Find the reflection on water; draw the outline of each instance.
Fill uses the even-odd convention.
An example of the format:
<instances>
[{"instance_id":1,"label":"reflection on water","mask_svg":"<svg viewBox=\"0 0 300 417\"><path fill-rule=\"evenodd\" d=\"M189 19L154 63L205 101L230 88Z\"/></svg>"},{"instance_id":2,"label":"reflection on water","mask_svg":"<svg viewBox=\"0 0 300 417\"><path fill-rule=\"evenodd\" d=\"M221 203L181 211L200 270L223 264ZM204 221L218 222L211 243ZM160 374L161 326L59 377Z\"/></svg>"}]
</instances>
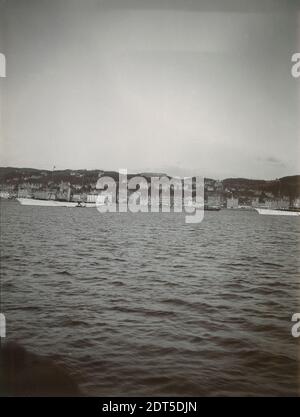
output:
<instances>
[{"instance_id":1,"label":"reflection on water","mask_svg":"<svg viewBox=\"0 0 300 417\"><path fill-rule=\"evenodd\" d=\"M270 394L289 395L298 393L297 379L299 340L291 337L291 315L299 309L299 256L300 223L298 218L261 216L254 212L206 212L204 221L199 224L184 224L184 214L100 214L94 209L23 207L14 202L1 202L2 262L2 309L7 319L7 339L20 342L32 351L42 355L50 355L57 363L64 362L68 367L84 392L93 395L151 395L160 394L197 395Z\"/></svg>"}]
</instances>

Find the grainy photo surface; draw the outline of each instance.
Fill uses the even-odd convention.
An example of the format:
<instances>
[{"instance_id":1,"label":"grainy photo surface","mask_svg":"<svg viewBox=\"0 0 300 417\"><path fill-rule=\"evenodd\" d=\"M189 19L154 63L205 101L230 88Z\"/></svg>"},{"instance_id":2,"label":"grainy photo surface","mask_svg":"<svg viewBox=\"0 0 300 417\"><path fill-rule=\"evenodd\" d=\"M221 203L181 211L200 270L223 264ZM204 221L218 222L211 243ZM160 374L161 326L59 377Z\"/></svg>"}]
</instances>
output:
<instances>
[{"instance_id":1,"label":"grainy photo surface","mask_svg":"<svg viewBox=\"0 0 300 417\"><path fill-rule=\"evenodd\" d=\"M0 0L0 229L1 235L0 296L0 397L80 396L111 397L98 411L137 414L136 403L113 403L113 397L300 396L300 383L300 3L296 0ZM158 403L148 403L149 411L179 411L193 414L193 402Z\"/></svg>"}]
</instances>

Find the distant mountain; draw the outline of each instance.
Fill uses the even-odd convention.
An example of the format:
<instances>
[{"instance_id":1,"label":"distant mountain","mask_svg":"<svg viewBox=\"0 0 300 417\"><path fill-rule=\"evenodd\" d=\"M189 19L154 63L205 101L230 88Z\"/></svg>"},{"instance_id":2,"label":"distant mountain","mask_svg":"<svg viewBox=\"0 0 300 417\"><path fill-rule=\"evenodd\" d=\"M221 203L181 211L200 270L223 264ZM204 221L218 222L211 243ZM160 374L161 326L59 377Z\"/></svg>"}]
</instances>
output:
<instances>
[{"instance_id":1,"label":"distant mountain","mask_svg":"<svg viewBox=\"0 0 300 417\"><path fill-rule=\"evenodd\" d=\"M100 175L101 176L107 176L114 179L117 182L119 178L119 173L116 171L92 170L81 169L77 170L72 170L68 169L64 170L45 170L28 168L0 167L0 184L8 184L15 185L26 182L35 183L40 183L45 184L51 182L58 184L62 181L71 183L71 185L80 183L85 184L92 183L96 183ZM166 174L158 173L128 173L128 179L138 175L150 179L151 176L166 176Z\"/></svg>"},{"instance_id":2,"label":"distant mountain","mask_svg":"<svg viewBox=\"0 0 300 417\"><path fill-rule=\"evenodd\" d=\"M292 176L288 176L280 178L273 180L257 180L241 178L229 178L222 180L224 188L233 189L246 192L256 191L269 192L275 195L288 196L293 198L299 196L300 196L300 175L296 175Z\"/></svg>"},{"instance_id":3,"label":"distant mountain","mask_svg":"<svg viewBox=\"0 0 300 417\"><path fill-rule=\"evenodd\" d=\"M69 182L72 184L80 184L84 185L96 182L99 176L104 171L98 170L84 170L86 169L72 170L68 169L64 170L45 170L26 168L0 167L0 184L5 184L16 185L27 182L34 184L36 183L45 184L51 183L58 184L62 181Z\"/></svg>"},{"instance_id":4,"label":"distant mountain","mask_svg":"<svg viewBox=\"0 0 300 417\"><path fill-rule=\"evenodd\" d=\"M28 183L33 184L40 184L42 188L51 185L58 186L62 181L67 182L74 186L79 186L86 190L94 188L99 176L108 176L118 181L119 175L118 171L90 170L83 169L73 170L69 169L63 170L45 170L30 168L0 167L0 186L8 186L17 188L20 184ZM264 193L271 193L275 196L287 196L294 198L300 196L300 175L288 176L272 180L259 180L243 178L227 178L222 181L223 189L238 195L252 195L259 192ZM136 175L143 176L149 181L152 176L166 176L171 177L164 173L143 172L143 173L128 174L128 179ZM205 181L207 185L215 182L215 180L206 178Z\"/></svg>"}]
</instances>

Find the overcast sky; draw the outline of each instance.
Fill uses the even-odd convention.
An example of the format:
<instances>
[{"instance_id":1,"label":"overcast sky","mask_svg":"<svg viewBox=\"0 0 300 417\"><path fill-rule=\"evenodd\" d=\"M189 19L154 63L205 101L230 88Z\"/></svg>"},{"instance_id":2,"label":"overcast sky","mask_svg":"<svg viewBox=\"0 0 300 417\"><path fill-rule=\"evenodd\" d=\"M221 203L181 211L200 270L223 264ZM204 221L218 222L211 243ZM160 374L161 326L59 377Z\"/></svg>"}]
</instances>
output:
<instances>
[{"instance_id":1,"label":"overcast sky","mask_svg":"<svg viewBox=\"0 0 300 417\"><path fill-rule=\"evenodd\" d=\"M294 52L300 52L299 25L299 1L295 0L256 0L218 1L184 0L178 1L130 0L0 0L1 6L0 52L4 52L7 60L7 79L0 79L3 109L1 132L1 166L11 166L45 168L88 168L111 169L126 168L130 171L162 171L180 175L195 173L216 178L239 176L255 178L271 178L300 173L299 118L300 80L291 77L291 57Z\"/></svg>"}]
</instances>

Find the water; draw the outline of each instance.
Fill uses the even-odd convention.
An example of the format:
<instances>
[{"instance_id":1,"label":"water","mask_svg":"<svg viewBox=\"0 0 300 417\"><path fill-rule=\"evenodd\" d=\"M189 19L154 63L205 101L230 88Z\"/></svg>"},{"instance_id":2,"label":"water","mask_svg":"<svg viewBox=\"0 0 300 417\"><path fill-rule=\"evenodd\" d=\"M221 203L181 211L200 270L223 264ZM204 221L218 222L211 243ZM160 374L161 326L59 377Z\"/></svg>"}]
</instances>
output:
<instances>
[{"instance_id":1,"label":"water","mask_svg":"<svg viewBox=\"0 0 300 417\"><path fill-rule=\"evenodd\" d=\"M84 392L93 395L248 395L262 394L273 395L299 395L299 340L291 336L291 317L294 312L300 312L299 246L300 238L300 222L298 218L261 216L254 212L206 212L204 221L199 224L185 224L183 214L100 214L94 209L23 207L14 202L1 202L2 266L2 309L7 319L7 339L19 342L33 352L48 356L66 365Z\"/></svg>"}]
</instances>

